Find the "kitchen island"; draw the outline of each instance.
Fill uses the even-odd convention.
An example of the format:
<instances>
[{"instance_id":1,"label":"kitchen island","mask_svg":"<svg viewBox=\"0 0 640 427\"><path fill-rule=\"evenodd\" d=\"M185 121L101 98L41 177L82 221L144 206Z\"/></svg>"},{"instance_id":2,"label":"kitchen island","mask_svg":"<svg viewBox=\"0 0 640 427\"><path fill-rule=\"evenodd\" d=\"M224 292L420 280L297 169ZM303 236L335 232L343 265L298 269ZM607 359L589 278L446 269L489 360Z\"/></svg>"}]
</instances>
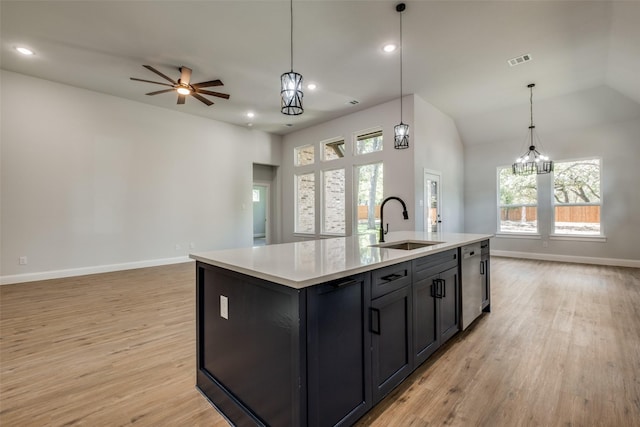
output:
<instances>
[{"instance_id":1,"label":"kitchen island","mask_svg":"<svg viewBox=\"0 0 640 427\"><path fill-rule=\"evenodd\" d=\"M337 238L190 254L196 262L197 387L234 425L311 426L351 425L400 383L461 327L460 247L481 241L487 258L478 269L484 276L485 291L481 308L488 312L490 305L488 252L491 235L450 233L392 232L387 235L385 244L379 245L373 235Z\"/></svg>"}]
</instances>

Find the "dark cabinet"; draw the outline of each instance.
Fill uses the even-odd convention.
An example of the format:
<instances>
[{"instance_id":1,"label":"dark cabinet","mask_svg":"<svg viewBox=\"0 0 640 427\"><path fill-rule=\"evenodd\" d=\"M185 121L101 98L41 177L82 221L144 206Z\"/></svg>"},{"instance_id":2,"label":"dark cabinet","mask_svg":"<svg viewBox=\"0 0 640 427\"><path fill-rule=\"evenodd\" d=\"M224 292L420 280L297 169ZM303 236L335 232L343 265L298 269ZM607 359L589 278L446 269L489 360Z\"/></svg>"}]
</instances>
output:
<instances>
[{"instance_id":1,"label":"dark cabinet","mask_svg":"<svg viewBox=\"0 0 640 427\"><path fill-rule=\"evenodd\" d=\"M415 367L423 362L460 329L460 290L457 249L418 259L413 262L413 320L414 338L413 353Z\"/></svg>"},{"instance_id":2,"label":"dark cabinet","mask_svg":"<svg viewBox=\"0 0 640 427\"><path fill-rule=\"evenodd\" d=\"M486 312L490 312L490 304L491 300L490 293L490 251L489 240L484 240L486 241L481 242L481 258L480 271L482 279L482 309Z\"/></svg>"},{"instance_id":3,"label":"dark cabinet","mask_svg":"<svg viewBox=\"0 0 640 427\"><path fill-rule=\"evenodd\" d=\"M319 426L351 425L372 407L370 374L371 370L371 337L368 326L367 303L370 299L369 273L367 273L308 288L307 293L307 308L308 330L307 338L308 406L308 426Z\"/></svg>"},{"instance_id":4,"label":"dark cabinet","mask_svg":"<svg viewBox=\"0 0 640 427\"><path fill-rule=\"evenodd\" d=\"M412 319L411 286L406 286L371 301L370 314L370 322L372 358L372 378L373 398L374 402L378 402L413 371L412 355Z\"/></svg>"}]
</instances>

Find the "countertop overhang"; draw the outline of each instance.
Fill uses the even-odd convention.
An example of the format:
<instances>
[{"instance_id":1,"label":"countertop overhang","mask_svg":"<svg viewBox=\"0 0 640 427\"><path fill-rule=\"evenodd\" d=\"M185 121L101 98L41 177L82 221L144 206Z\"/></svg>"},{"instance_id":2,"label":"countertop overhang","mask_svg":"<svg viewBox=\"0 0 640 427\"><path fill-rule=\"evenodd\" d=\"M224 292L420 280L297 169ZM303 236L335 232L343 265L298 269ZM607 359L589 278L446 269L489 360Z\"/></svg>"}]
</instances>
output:
<instances>
[{"instance_id":1,"label":"countertop overhang","mask_svg":"<svg viewBox=\"0 0 640 427\"><path fill-rule=\"evenodd\" d=\"M273 282L296 289L300 289L333 280L414 259L492 238L494 235L459 233L433 233L414 231L389 232L385 237L385 243L412 241L430 241L443 242L430 246L411 250L393 249L370 246L378 243L377 238L374 234L313 240L256 247L231 249L189 254L190 258L205 263Z\"/></svg>"}]
</instances>

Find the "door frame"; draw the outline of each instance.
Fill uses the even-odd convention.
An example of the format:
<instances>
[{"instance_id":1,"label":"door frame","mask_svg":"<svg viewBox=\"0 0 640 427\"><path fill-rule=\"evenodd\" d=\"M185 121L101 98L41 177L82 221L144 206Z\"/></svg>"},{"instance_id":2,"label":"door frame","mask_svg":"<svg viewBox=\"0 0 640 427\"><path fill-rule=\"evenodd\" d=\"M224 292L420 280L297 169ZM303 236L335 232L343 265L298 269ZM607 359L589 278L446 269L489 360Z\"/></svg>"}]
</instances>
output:
<instances>
[{"instance_id":1,"label":"door frame","mask_svg":"<svg viewBox=\"0 0 640 427\"><path fill-rule=\"evenodd\" d=\"M437 219L437 232L442 232L442 213L443 209L442 202L442 172L425 168L424 170L423 185L424 208L423 213L423 227L424 231L431 232L429 228L429 219L428 186L427 184L428 180L433 180L434 177L437 178Z\"/></svg>"}]
</instances>

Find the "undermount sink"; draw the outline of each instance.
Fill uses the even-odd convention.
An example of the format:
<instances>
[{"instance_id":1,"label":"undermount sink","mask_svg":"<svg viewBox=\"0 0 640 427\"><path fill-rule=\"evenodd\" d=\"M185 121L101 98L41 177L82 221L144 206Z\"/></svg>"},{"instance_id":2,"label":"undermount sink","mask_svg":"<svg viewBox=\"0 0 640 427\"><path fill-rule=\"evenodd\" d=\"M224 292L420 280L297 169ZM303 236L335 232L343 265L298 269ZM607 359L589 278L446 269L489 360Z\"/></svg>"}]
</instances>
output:
<instances>
[{"instance_id":1,"label":"undermount sink","mask_svg":"<svg viewBox=\"0 0 640 427\"><path fill-rule=\"evenodd\" d=\"M434 241L405 241L403 242L383 243L381 244L371 245L371 247L376 247L388 249L413 250L439 244L444 242Z\"/></svg>"}]
</instances>

